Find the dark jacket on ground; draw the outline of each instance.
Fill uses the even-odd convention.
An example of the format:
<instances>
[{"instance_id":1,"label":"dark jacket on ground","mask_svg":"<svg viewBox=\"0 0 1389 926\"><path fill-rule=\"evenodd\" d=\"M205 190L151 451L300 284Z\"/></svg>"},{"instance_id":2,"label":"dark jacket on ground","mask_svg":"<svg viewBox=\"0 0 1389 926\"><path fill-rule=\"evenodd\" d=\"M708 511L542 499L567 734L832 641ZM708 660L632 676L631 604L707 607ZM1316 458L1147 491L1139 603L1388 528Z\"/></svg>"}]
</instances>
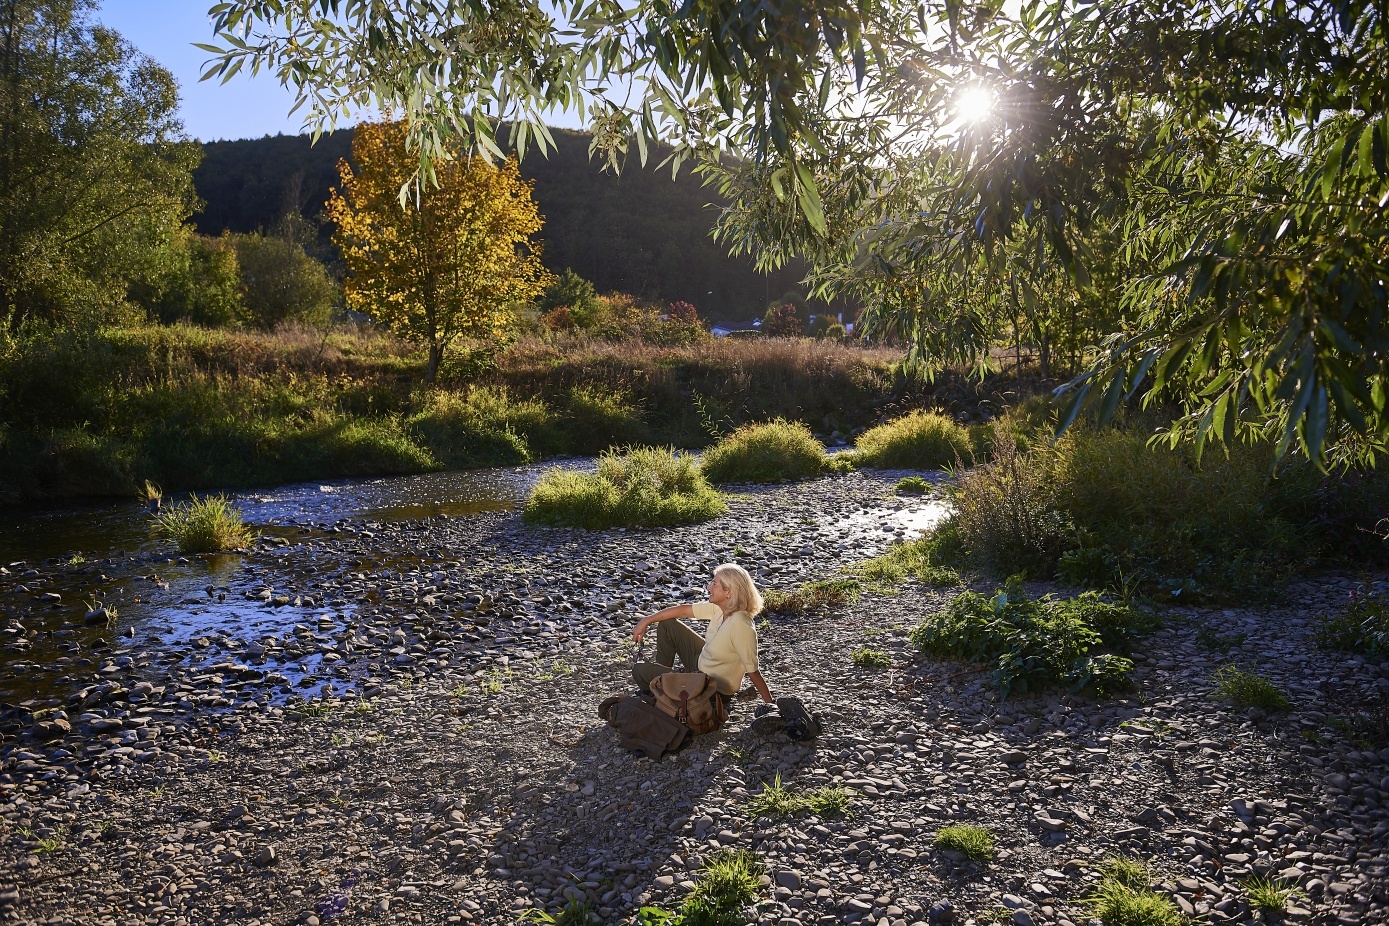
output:
<instances>
[{"instance_id":1,"label":"dark jacket on ground","mask_svg":"<svg viewBox=\"0 0 1389 926\"><path fill-rule=\"evenodd\" d=\"M598 715L619 731L621 744L624 748L641 750L651 759L658 759L666 752L678 749L689 734L688 728L660 710L651 695L614 695L599 704Z\"/></svg>"}]
</instances>

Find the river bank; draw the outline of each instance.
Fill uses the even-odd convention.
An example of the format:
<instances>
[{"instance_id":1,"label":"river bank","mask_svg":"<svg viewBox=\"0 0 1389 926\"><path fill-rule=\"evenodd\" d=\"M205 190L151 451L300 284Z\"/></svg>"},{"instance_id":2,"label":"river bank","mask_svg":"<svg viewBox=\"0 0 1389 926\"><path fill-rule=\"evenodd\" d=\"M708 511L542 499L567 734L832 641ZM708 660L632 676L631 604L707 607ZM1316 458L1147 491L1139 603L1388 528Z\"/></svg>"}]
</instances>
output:
<instances>
[{"instance_id":1,"label":"river bank","mask_svg":"<svg viewBox=\"0 0 1389 926\"><path fill-rule=\"evenodd\" d=\"M862 473L740 493L727 517L695 528L601 533L526 528L511 511L388 522L351 519L284 524L241 558L213 565L152 553L73 564L27 564L0 576L0 599L26 609L56 606L22 587L26 571L79 570L92 581L145 577L147 595L162 595L171 568L216 570L216 581L168 606L186 611L240 601L249 620L185 635L157 617L74 658L64 693L8 711L0 769L0 914L15 922L146 923L513 922L525 909L584 899L605 922L627 922L643 903L677 904L704 857L722 846L757 850L769 870L755 915L760 924L1083 923L1098 863L1112 852L1149 858L1161 892L1209 922L1256 922L1240 885L1256 872L1297 882L1289 922L1365 924L1389 918L1389 750L1374 752L1355 719L1389 700L1389 673L1352 655L1319 652L1312 641L1318 614L1340 606L1356 581L1326 574L1289 588L1283 604L1255 609L1166 609L1166 627L1139 642L1137 691L1109 702L1055 693L996 702L982 675L914 656L905 633L954 591L913 587L793 621L774 619L762 627L764 669L775 694L801 694L826 720L816 744L796 744L752 730L753 701L740 702L727 728L658 763L626 754L594 712L601 697L624 688L636 615L696 595L711 566L729 558L746 564L766 587L786 589L869 557L931 523L939 506L891 494L898 473ZM794 789L839 784L855 792L847 818L751 816L746 801L777 775ZM1284 715L1236 710L1212 698L1210 674L1227 661L1255 668L1287 689L1294 707ZM1001 847L987 868L955 863L931 846L936 830L954 822L988 826ZM855 668L849 654L867 645L889 654L888 670Z\"/></svg>"},{"instance_id":2,"label":"river bank","mask_svg":"<svg viewBox=\"0 0 1389 926\"><path fill-rule=\"evenodd\" d=\"M929 385L894 369L903 351L814 339L717 340L707 335L690 343L663 344L634 339L612 342L576 334L527 334L508 341L458 344L433 387L424 384L424 351L368 328L286 328L272 333L154 325L34 338L0 347L0 505L136 496L147 479L171 491L240 489L288 483L522 464L561 455L592 455L612 446L655 444L699 449L744 423L783 417L804 422L830 445L848 442L854 432L907 409L932 405L966 421L991 416L1045 384L1020 388L1015 377L998 375L982 383L959 371L948 371Z\"/></svg>"}]
</instances>

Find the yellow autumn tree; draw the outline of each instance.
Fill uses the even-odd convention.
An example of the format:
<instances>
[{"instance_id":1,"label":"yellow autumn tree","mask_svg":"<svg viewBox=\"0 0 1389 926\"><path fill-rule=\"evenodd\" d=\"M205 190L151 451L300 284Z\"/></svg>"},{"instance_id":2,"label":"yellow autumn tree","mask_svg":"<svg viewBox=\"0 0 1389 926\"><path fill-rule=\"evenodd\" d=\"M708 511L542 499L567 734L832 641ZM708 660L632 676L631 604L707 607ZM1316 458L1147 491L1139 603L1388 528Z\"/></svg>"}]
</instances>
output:
<instances>
[{"instance_id":1,"label":"yellow autumn tree","mask_svg":"<svg viewBox=\"0 0 1389 926\"><path fill-rule=\"evenodd\" d=\"M405 126L399 122L359 124L353 136L352 155L356 170L345 160L339 162L340 188L332 191L326 208L349 273L345 288L347 305L387 325L396 335L427 345L429 352L427 381L433 384L445 351L461 337L495 337L506 327L515 305L536 298L543 290L549 276L530 237L544 224L531 194L531 184L521 178L515 158L493 167L479 158L455 158L435 165L437 183L421 182L417 195L401 201L400 191L414 176L419 160L407 150Z\"/></svg>"}]
</instances>

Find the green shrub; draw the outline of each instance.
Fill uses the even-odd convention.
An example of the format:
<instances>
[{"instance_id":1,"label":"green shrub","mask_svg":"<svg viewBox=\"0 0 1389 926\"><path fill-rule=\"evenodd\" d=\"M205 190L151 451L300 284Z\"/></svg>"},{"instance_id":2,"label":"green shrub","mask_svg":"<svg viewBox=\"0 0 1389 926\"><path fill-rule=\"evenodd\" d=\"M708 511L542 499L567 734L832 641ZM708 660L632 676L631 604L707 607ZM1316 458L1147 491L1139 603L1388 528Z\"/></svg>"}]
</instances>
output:
<instances>
[{"instance_id":1,"label":"green shrub","mask_svg":"<svg viewBox=\"0 0 1389 926\"><path fill-rule=\"evenodd\" d=\"M899 479L894 489L899 493L908 494L928 494L932 489L931 483L919 476L908 476Z\"/></svg>"},{"instance_id":2,"label":"green shrub","mask_svg":"<svg viewBox=\"0 0 1389 926\"><path fill-rule=\"evenodd\" d=\"M1198 467L1189 451L1148 446L1142 435L1109 430L1077 433L1060 442L1045 462L1054 472L1054 505L1075 528L1074 549L1061 558L1060 571L1065 580L1079 584L1112 585L1120 581L1166 597L1238 600L1263 595L1309 553L1295 525L1281 516L1273 503L1272 452L1268 447L1235 445L1228 459L1217 453L1207 453ZM1285 469L1287 479L1298 479L1297 471Z\"/></svg>"},{"instance_id":3,"label":"green shrub","mask_svg":"<svg viewBox=\"0 0 1389 926\"><path fill-rule=\"evenodd\" d=\"M955 825L941 828L934 837L933 844L938 849L957 853L977 863L987 863L995 857L997 851L994 838L988 829L982 827L969 825Z\"/></svg>"},{"instance_id":4,"label":"green shrub","mask_svg":"<svg viewBox=\"0 0 1389 926\"><path fill-rule=\"evenodd\" d=\"M254 540L255 534L243 524L240 511L223 495L208 496L200 499L195 495L187 502L166 508L155 520L156 529L159 534L174 541L182 553L210 553L243 547Z\"/></svg>"},{"instance_id":5,"label":"green shrub","mask_svg":"<svg viewBox=\"0 0 1389 926\"><path fill-rule=\"evenodd\" d=\"M1287 710L1291 703L1281 688L1258 674L1246 671L1236 665L1228 664L1219 668L1212 676L1215 694L1241 708L1256 707L1270 712Z\"/></svg>"},{"instance_id":6,"label":"green shrub","mask_svg":"<svg viewBox=\"0 0 1389 926\"><path fill-rule=\"evenodd\" d=\"M554 418L549 408L540 400L513 400L504 389L475 388L464 394L436 390L423 395L420 409L405 420L405 427L414 439L428 448L441 465L451 468L512 465L529 462L535 457L531 442L548 443L554 430Z\"/></svg>"},{"instance_id":7,"label":"green shrub","mask_svg":"<svg viewBox=\"0 0 1389 926\"><path fill-rule=\"evenodd\" d=\"M825 449L803 423L776 419L768 423L743 425L705 452L702 467L706 476L714 483L771 483L797 480L819 475L826 469Z\"/></svg>"},{"instance_id":8,"label":"green shrub","mask_svg":"<svg viewBox=\"0 0 1389 926\"><path fill-rule=\"evenodd\" d=\"M248 324L268 330L284 322L294 320L316 325L326 324L340 295L338 287L322 264L307 254L299 243L285 238L250 233L233 236L243 295L242 314Z\"/></svg>"},{"instance_id":9,"label":"green shrub","mask_svg":"<svg viewBox=\"0 0 1389 926\"><path fill-rule=\"evenodd\" d=\"M969 436L965 429L952 419L934 412L916 411L873 428L860 435L855 443L854 460L858 465L884 469L939 469L970 458L971 448Z\"/></svg>"},{"instance_id":10,"label":"green shrub","mask_svg":"<svg viewBox=\"0 0 1389 926\"><path fill-rule=\"evenodd\" d=\"M1011 436L1004 435L995 447L992 459L962 473L950 491L954 506L952 521L970 558L981 566L998 574L1021 572L1037 577L1049 577L1055 570L1059 557L1072 543L1068 519L1056 508L1056 490L1046 454L1039 452L1029 455L1022 453Z\"/></svg>"},{"instance_id":11,"label":"green shrub","mask_svg":"<svg viewBox=\"0 0 1389 926\"><path fill-rule=\"evenodd\" d=\"M649 431L631 395L624 392L607 390L592 386L575 386L568 391L563 404L564 420L565 451L571 453L598 453L613 447L639 444L649 439Z\"/></svg>"},{"instance_id":12,"label":"green shrub","mask_svg":"<svg viewBox=\"0 0 1389 926\"><path fill-rule=\"evenodd\" d=\"M908 635L912 644L935 656L996 665L992 679L1005 696L1012 691L1027 691L1059 684L1074 690L1089 689L1102 694L1125 686L1131 677L1132 662L1118 655L1094 652L1106 644L1097 625L1105 627L1109 636L1126 641L1148 624L1148 618L1106 602L1094 591L1071 600L1058 601L1049 596L1037 601L1029 600L1015 578L989 598L971 591L958 595L945 610L930 615Z\"/></svg>"},{"instance_id":13,"label":"green shrub","mask_svg":"<svg viewBox=\"0 0 1389 926\"><path fill-rule=\"evenodd\" d=\"M523 512L527 523L599 529L615 527L652 527L705 522L726 512L727 507L720 495L708 484L692 457L664 448L635 448L622 452L608 452L600 456L596 473L586 473L559 469L547 471L534 488Z\"/></svg>"},{"instance_id":14,"label":"green shrub","mask_svg":"<svg viewBox=\"0 0 1389 926\"><path fill-rule=\"evenodd\" d=\"M1153 892L1147 867L1143 863L1120 857L1112 857L1101 864L1101 883L1082 901L1105 926L1181 926L1186 922L1171 900Z\"/></svg>"},{"instance_id":15,"label":"green shrub","mask_svg":"<svg viewBox=\"0 0 1389 926\"><path fill-rule=\"evenodd\" d=\"M1367 592L1357 591L1346 609L1337 616L1326 618L1318 633L1318 640L1322 645L1374 658L1389 658L1389 597L1374 591Z\"/></svg>"}]
</instances>

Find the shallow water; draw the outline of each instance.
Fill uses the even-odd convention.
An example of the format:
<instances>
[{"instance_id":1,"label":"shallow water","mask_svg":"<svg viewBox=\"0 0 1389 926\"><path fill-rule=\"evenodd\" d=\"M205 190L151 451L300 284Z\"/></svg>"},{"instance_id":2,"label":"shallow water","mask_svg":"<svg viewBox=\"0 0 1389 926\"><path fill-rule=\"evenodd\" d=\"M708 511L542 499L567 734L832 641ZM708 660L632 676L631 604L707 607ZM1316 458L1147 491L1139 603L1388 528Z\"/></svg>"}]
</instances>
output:
<instances>
[{"instance_id":1,"label":"shallow water","mask_svg":"<svg viewBox=\"0 0 1389 926\"><path fill-rule=\"evenodd\" d=\"M12 701L45 695L94 670L117 637L156 636L163 647L184 643L210 632L252 638L288 630L303 613L277 613L231 589L245 581L243 556L178 557L153 531L153 518L142 504L133 501L57 509L9 509L0 514L0 563L10 575L0 575L0 700ZM261 535L289 540L348 521L378 525L443 515L453 517L514 509L523 502L542 467L521 467L289 485L266 490L228 493L249 525ZM115 619L86 618L90 607L100 602ZM173 496L165 501L175 505L187 496Z\"/></svg>"},{"instance_id":2,"label":"shallow water","mask_svg":"<svg viewBox=\"0 0 1389 926\"><path fill-rule=\"evenodd\" d=\"M218 636L250 641L310 628L341 627L353 618L357 603L319 600L279 587L284 607L257 597L266 582L308 586L288 579L292 574L304 579L346 568L378 574L410 572L434 560L428 550L401 561L397 544L375 556L354 554L351 563L323 560L323 554L294 550L296 542L352 530L368 537L396 522L416 522L437 517L460 518L519 508L545 466L533 466L291 485L231 496L250 526L277 547L259 543L251 553L180 557L152 533L152 515L135 501L52 511L9 511L0 516L0 562L9 573L0 577L0 701L13 703L56 696L97 680L111 663L144 659L159 665L217 663ZM943 503L926 498L906 508L886 501L826 519L838 537L872 539L874 548L915 537L930 529L947 512ZM269 666L293 682L316 674L318 655ZM116 616L108 621L88 612L97 603ZM563 465L588 466L592 461L576 460Z\"/></svg>"}]
</instances>

